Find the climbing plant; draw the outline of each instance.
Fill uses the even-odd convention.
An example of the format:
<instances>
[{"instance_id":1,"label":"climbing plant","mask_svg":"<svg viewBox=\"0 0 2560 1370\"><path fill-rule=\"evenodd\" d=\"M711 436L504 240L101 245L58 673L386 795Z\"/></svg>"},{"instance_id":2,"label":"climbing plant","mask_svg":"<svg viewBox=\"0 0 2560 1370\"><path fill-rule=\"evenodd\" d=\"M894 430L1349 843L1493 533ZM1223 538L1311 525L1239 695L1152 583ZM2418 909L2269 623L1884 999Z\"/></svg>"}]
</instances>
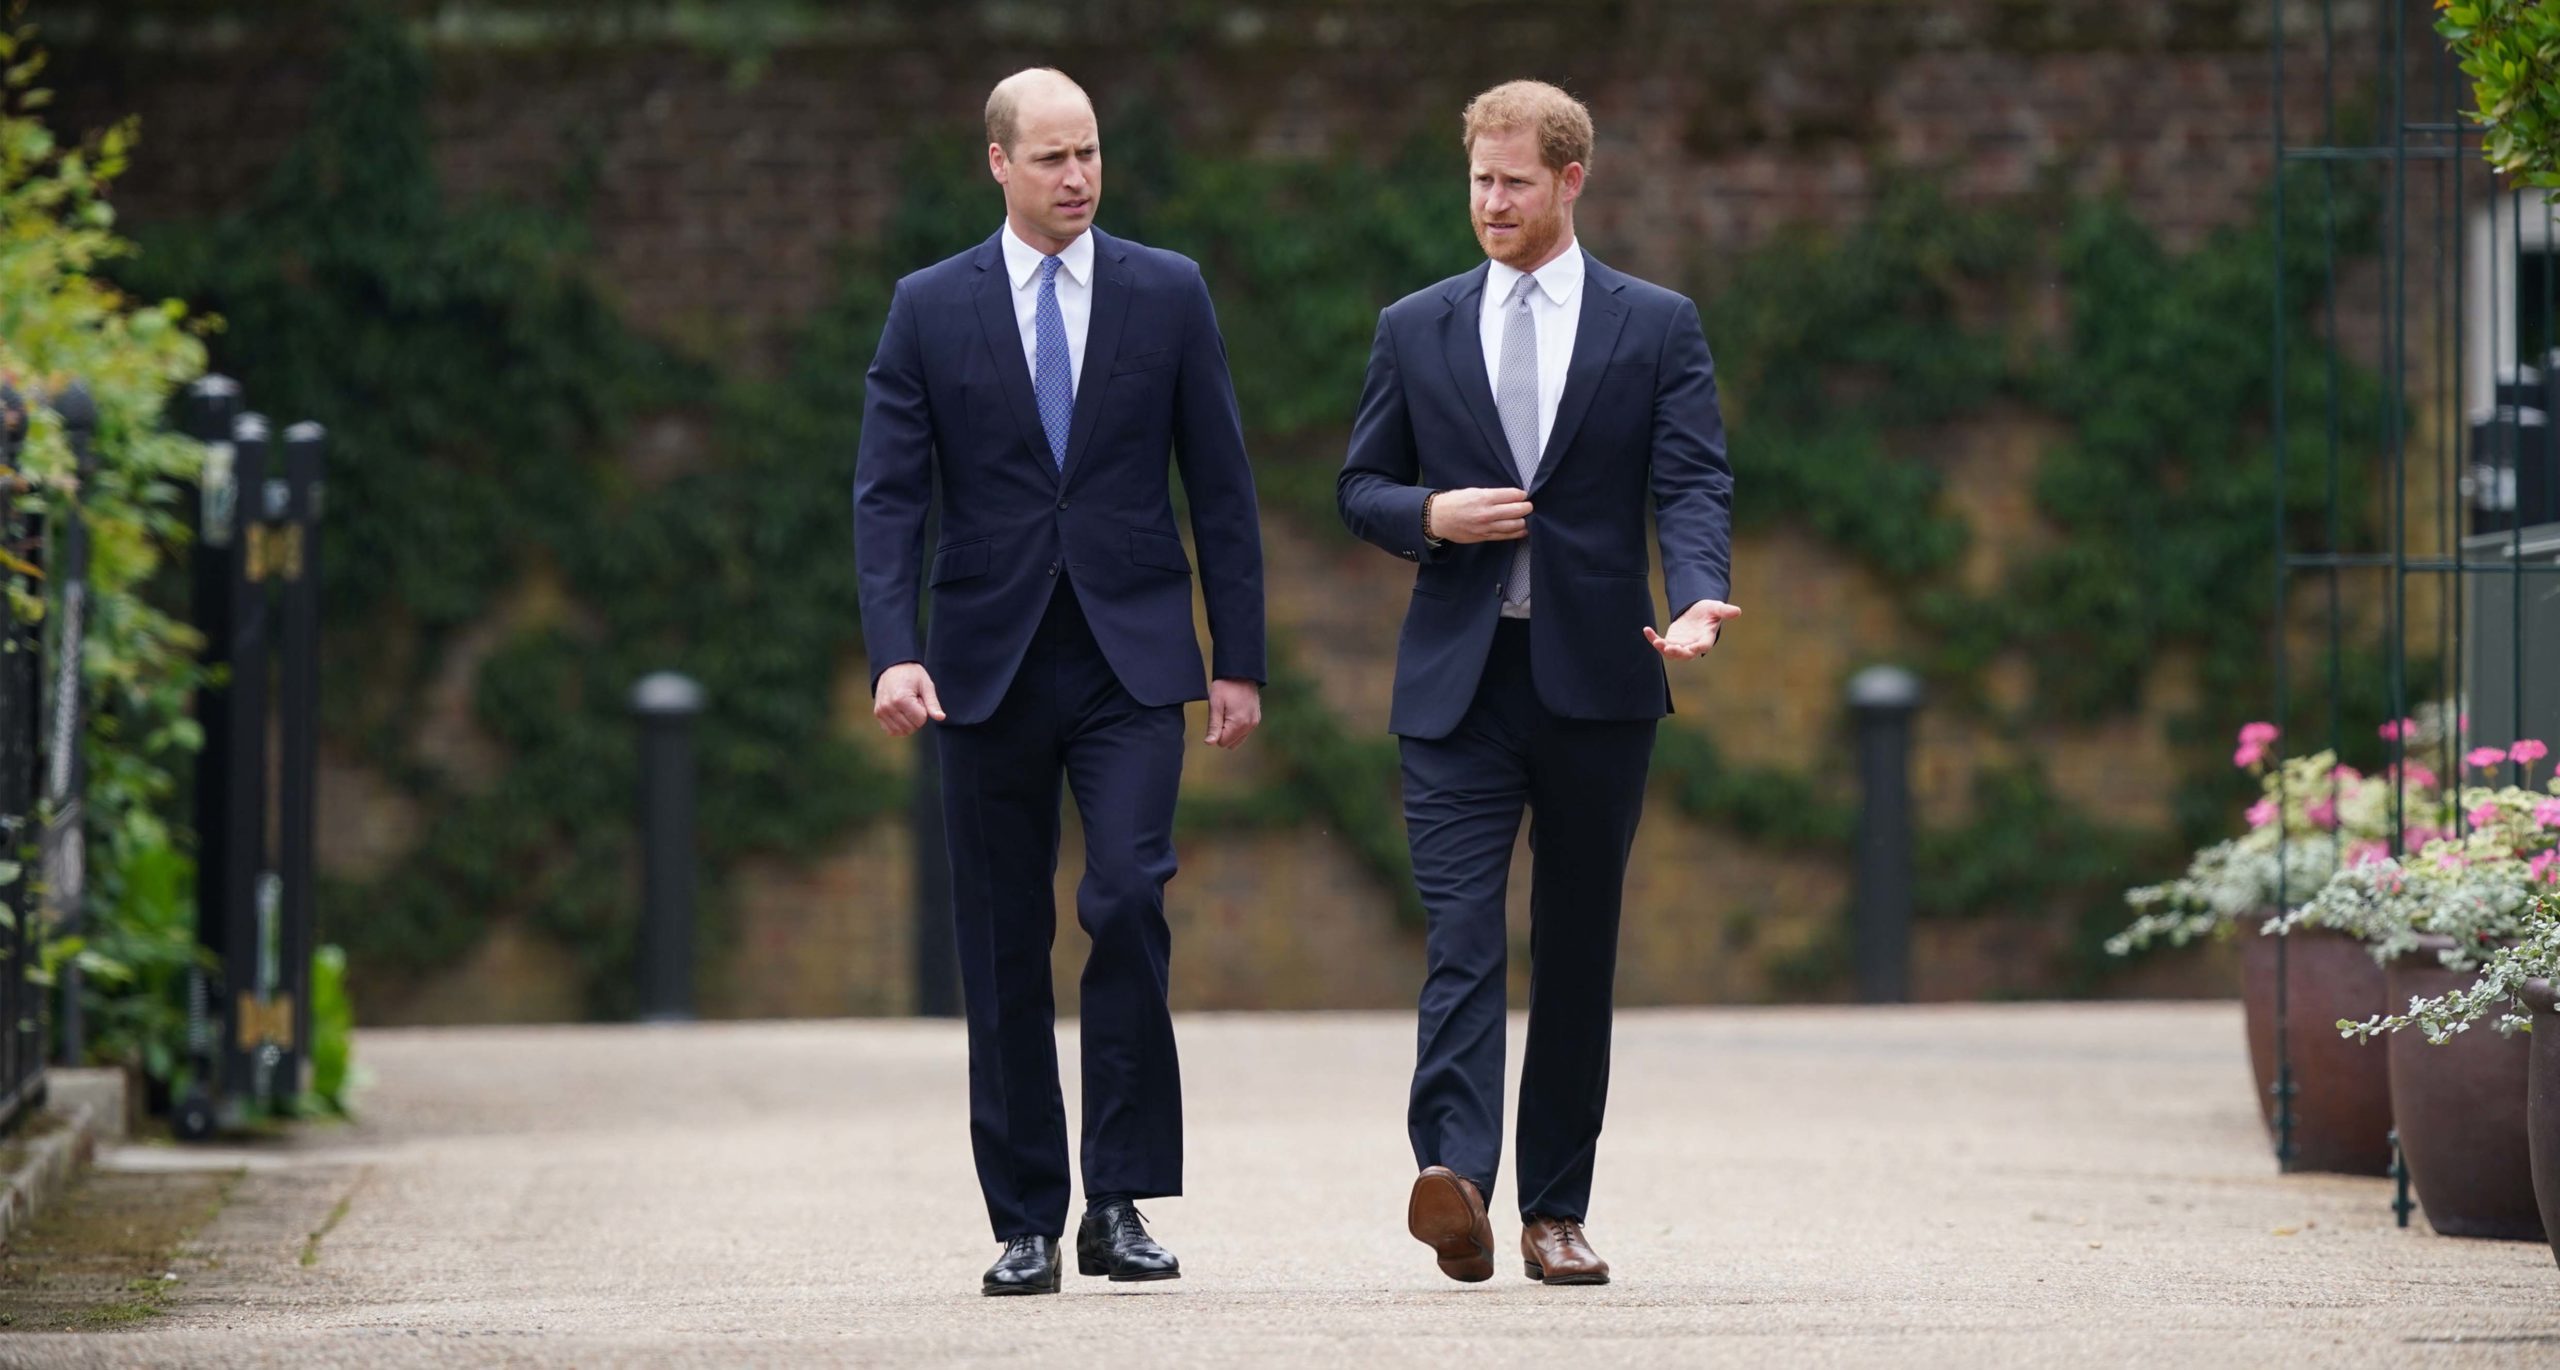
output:
<instances>
[{"instance_id":1,"label":"climbing plant","mask_svg":"<svg viewBox=\"0 0 2560 1370\"><path fill-rule=\"evenodd\" d=\"M748 376L636 334L593 271L572 182L555 204L457 202L437 184L424 120L425 60L393 23L355 18L308 129L255 204L220 221L160 224L118 272L141 293L190 297L227 318L216 356L264 401L332 424L330 738L395 782L415 811L415 848L325 903L359 965L429 967L461 955L496 917L521 917L577 953L598 1011L621 1006L632 858L628 685L648 670L675 666L706 684L701 825L715 914L725 873L751 853L804 856L904 804L904 786L839 728L835 694L860 648L847 502L865 369L894 277L985 238L1000 214L973 138L921 142L901 164L897 202L877 240L855 246L771 377ZM2234 226L2183 253L2166 250L2125 206L2046 190L2010 203L1959 207L1919 176L1894 179L1862 224L1836 234L1799 233L1696 274L1733 428L1744 527L1801 526L1873 567L1898 599L1940 698L2001 728L2101 718L2134 707L2164 652L2194 661L2201 704L2176 725L2198 759L2177 835L2125 831L2076 814L2034 767L1986 776L1965 825L1931 824L1920 866L1928 912L2111 905L2129 853L2200 835L2229 801L2204 741L2227 732L2219 702L2263 698L2271 464L2264 460L2272 272L2308 301L2319 231L2355 250L2372 232L2371 187L2331 197L2277 252L2263 221ZM1478 261L1446 135L1384 159L1249 160L1177 147L1168 118L1134 103L1105 109L1110 226L1201 260L1213 285L1267 509L1333 536L1332 477L1380 305ZM1394 743L1348 732L1281 645L1266 706L1275 780L1265 793L1185 801L1188 831L1313 820L1338 832L1416 917L1394 806ZM1686 813L1773 844L1836 852L1850 836L1845 792L1834 776L1727 765L1692 719L1662 730L1657 792ZM2048 536L1989 584L1966 574L1976 532L1949 494L1945 456L1970 420L2001 411L2045 419L2033 495ZM2283 380L2293 403L2337 412L2351 453L2379 445L2380 382L2295 362ZM2023 705L1971 687L2005 654L2022 653L2036 685ZM470 668L462 715L421 730L457 660ZM2300 461L2287 508L2307 520L2321 492ZM423 741L478 737L494 765ZM2302 311L2281 325L2304 340L2319 321Z\"/></svg>"},{"instance_id":2,"label":"climbing plant","mask_svg":"<svg viewBox=\"0 0 2560 1370\"><path fill-rule=\"evenodd\" d=\"M628 950L632 766L625 692L647 670L675 666L701 679L715 705L702 724L702 844L715 872L751 850L802 851L899 801L899 788L830 726L831 684L859 639L842 504L816 494L849 486L862 371L884 294L871 271L848 271L846 295L818 315L781 380L725 379L628 329L588 270L575 216L538 206L448 201L427 155L424 58L392 22L357 15L306 131L254 205L221 221L158 225L124 274L137 288L193 298L227 318L218 360L279 411L323 416L333 429L327 708L331 736L398 781L416 806L417 847L378 877L333 888L323 907L360 966L428 968L460 955L499 917L523 917L578 954L600 1010L617 1007ZM418 740L456 630L506 603L518 604L481 643L464 721L504 758L485 775ZM674 470L638 469L623 444L644 411L698 436Z\"/></svg>"},{"instance_id":3,"label":"climbing plant","mask_svg":"<svg viewBox=\"0 0 2560 1370\"><path fill-rule=\"evenodd\" d=\"M175 300L137 299L115 288L103 273L133 250L119 231L106 194L127 163L135 132L130 122L66 143L45 122L44 56L28 28L0 28L0 379L35 404L19 465L31 487L13 497L22 516L40 524L77 498L91 536L87 615L80 670L85 722L88 900L82 929L55 929L46 964L80 966L89 1051L96 1060L134 1067L165 1084L179 1069L186 1048L183 988L198 956L187 893L192 867L177 775L202 738L187 709L199 679L193 633L153 594L155 580L184 542L183 487L197 471L201 450L164 429L163 408L173 390L201 372L205 356L188 310ZM52 398L74 381L86 385L98 411L95 476L83 484ZM11 591L9 610L22 618L41 617L59 596ZM26 853L0 853L13 873ZM0 919L34 915L22 909L0 909Z\"/></svg>"}]
</instances>

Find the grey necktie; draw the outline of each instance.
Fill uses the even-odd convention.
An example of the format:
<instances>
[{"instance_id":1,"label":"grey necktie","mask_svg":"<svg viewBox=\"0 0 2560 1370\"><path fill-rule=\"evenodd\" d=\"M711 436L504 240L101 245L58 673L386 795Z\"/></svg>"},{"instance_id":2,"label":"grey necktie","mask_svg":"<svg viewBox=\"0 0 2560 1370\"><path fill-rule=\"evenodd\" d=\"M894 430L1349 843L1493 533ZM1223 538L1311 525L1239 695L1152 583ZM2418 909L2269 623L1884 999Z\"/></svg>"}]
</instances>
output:
<instances>
[{"instance_id":1,"label":"grey necktie","mask_svg":"<svg viewBox=\"0 0 2560 1370\"><path fill-rule=\"evenodd\" d=\"M1541 458L1539 435L1539 368L1535 320L1530 301L1539 286L1534 275L1519 276L1507 302L1495 401L1523 491L1530 487L1536 476ZM1525 605L1530 599L1530 546L1526 538L1517 541L1502 593L1503 603L1515 606Z\"/></svg>"}]
</instances>

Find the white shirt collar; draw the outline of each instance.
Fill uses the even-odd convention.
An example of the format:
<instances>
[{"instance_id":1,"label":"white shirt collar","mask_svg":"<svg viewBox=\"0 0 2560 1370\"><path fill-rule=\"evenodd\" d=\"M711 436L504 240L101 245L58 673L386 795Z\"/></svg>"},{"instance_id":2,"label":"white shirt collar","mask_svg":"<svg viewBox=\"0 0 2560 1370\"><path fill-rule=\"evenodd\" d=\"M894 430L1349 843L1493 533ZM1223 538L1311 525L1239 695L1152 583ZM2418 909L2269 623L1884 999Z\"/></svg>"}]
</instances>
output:
<instances>
[{"instance_id":1,"label":"white shirt collar","mask_svg":"<svg viewBox=\"0 0 2560 1370\"><path fill-rule=\"evenodd\" d=\"M1500 261L1489 261L1490 270L1486 285L1488 302L1497 303L1508 300L1518 278L1524 274L1535 274L1541 292L1559 307L1569 307L1584 280L1586 263L1576 240L1568 239L1565 250L1534 273L1524 273Z\"/></svg>"},{"instance_id":2,"label":"white shirt collar","mask_svg":"<svg viewBox=\"0 0 2560 1370\"><path fill-rule=\"evenodd\" d=\"M1030 285L1046 255L1020 239L1008 220L999 233L1010 281L1015 289L1020 290ZM1076 237L1059 255L1062 259L1061 271L1080 286L1090 285L1095 251L1092 233L1089 229Z\"/></svg>"}]
</instances>

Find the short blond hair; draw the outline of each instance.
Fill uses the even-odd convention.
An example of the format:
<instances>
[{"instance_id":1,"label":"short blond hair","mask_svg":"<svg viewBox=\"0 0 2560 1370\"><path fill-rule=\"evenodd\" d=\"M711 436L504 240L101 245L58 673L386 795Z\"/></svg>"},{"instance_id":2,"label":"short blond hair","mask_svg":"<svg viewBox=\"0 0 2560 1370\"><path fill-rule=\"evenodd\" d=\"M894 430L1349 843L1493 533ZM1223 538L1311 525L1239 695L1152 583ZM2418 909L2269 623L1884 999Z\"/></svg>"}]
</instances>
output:
<instances>
[{"instance_id":1,"label":"short blond hair","mask_svg":"<svg viewBox=\"0 0 2560 1370\"><path fill-rule=\"evenodd\" d=\"M1462 115L1462 147L1471 154L1479 135L1525 129L1534 133L1543 165L1558 172L1577 161L1590 170L1595 134L1589 111L1581 102L1555 85L1533 80L1514 80L1485 90L1468 103Z\"/></svg>"}]
</instances>

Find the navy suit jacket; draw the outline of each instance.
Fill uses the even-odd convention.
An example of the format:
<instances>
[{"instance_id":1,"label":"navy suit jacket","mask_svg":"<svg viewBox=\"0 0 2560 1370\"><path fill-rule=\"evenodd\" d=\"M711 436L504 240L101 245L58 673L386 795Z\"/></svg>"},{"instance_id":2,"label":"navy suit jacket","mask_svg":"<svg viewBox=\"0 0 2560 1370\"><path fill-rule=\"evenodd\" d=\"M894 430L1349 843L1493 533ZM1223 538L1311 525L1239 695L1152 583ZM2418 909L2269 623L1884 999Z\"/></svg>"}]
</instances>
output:
<instances>
[{"instance_id":1,"label":"navy suit jacket","mask_svg":"<svg viewBox=\"0 0 2560 1370\"><path fill-rule=\"evenodd\" d=\"M1687 298L1611 269L1586 255L1586 276L1567 381L1530 496L1532 664L1540 701L1557 716L1596 720L1654 720L1670 710L1663 662L1640 631L1656 624L1644 530L1651 506L1672 610L1728 596L1732 482L1711 359L1696 308ZM1490 648L1513 543L1425 545L1421 517L1424 498L1434 489L1517 486L1518 479L1489 383L1478 323L1487 267L1481 267L1407 297L1382 311L1338 493L1340 514L1354 534L1419 565L1399 643L1390 727L1397 735L1436 739L1454 731L1471 702Z\"/></svg>"},{"instance_id":2,"label":"navy suit jacket","mask_svg":"<svg viewBox=\"0 0 2560 1370\"><path fill-rule=\"evenodd\" d=\"M1059 581L1069 580L1099 645L1124 689L1152 707L1206 697L1192 607L1192 571L1172 512L1169 466L1179 464L1197 552L1218 678L1266 678L1261 558L1256 501L1222 340L1203 278L1193 260L1093 231L1096 250L1092 311L1063 470L1054 461L1040 422L998 237L900 281L870 370L853 491L862 620L874 685L890 665L923 660L951 724L983 722L1003 698ZM938 481L942 521L928 581L935 599L929 641L918 651L919 574L926 515Z\"/></svg>"}]
</instances>

